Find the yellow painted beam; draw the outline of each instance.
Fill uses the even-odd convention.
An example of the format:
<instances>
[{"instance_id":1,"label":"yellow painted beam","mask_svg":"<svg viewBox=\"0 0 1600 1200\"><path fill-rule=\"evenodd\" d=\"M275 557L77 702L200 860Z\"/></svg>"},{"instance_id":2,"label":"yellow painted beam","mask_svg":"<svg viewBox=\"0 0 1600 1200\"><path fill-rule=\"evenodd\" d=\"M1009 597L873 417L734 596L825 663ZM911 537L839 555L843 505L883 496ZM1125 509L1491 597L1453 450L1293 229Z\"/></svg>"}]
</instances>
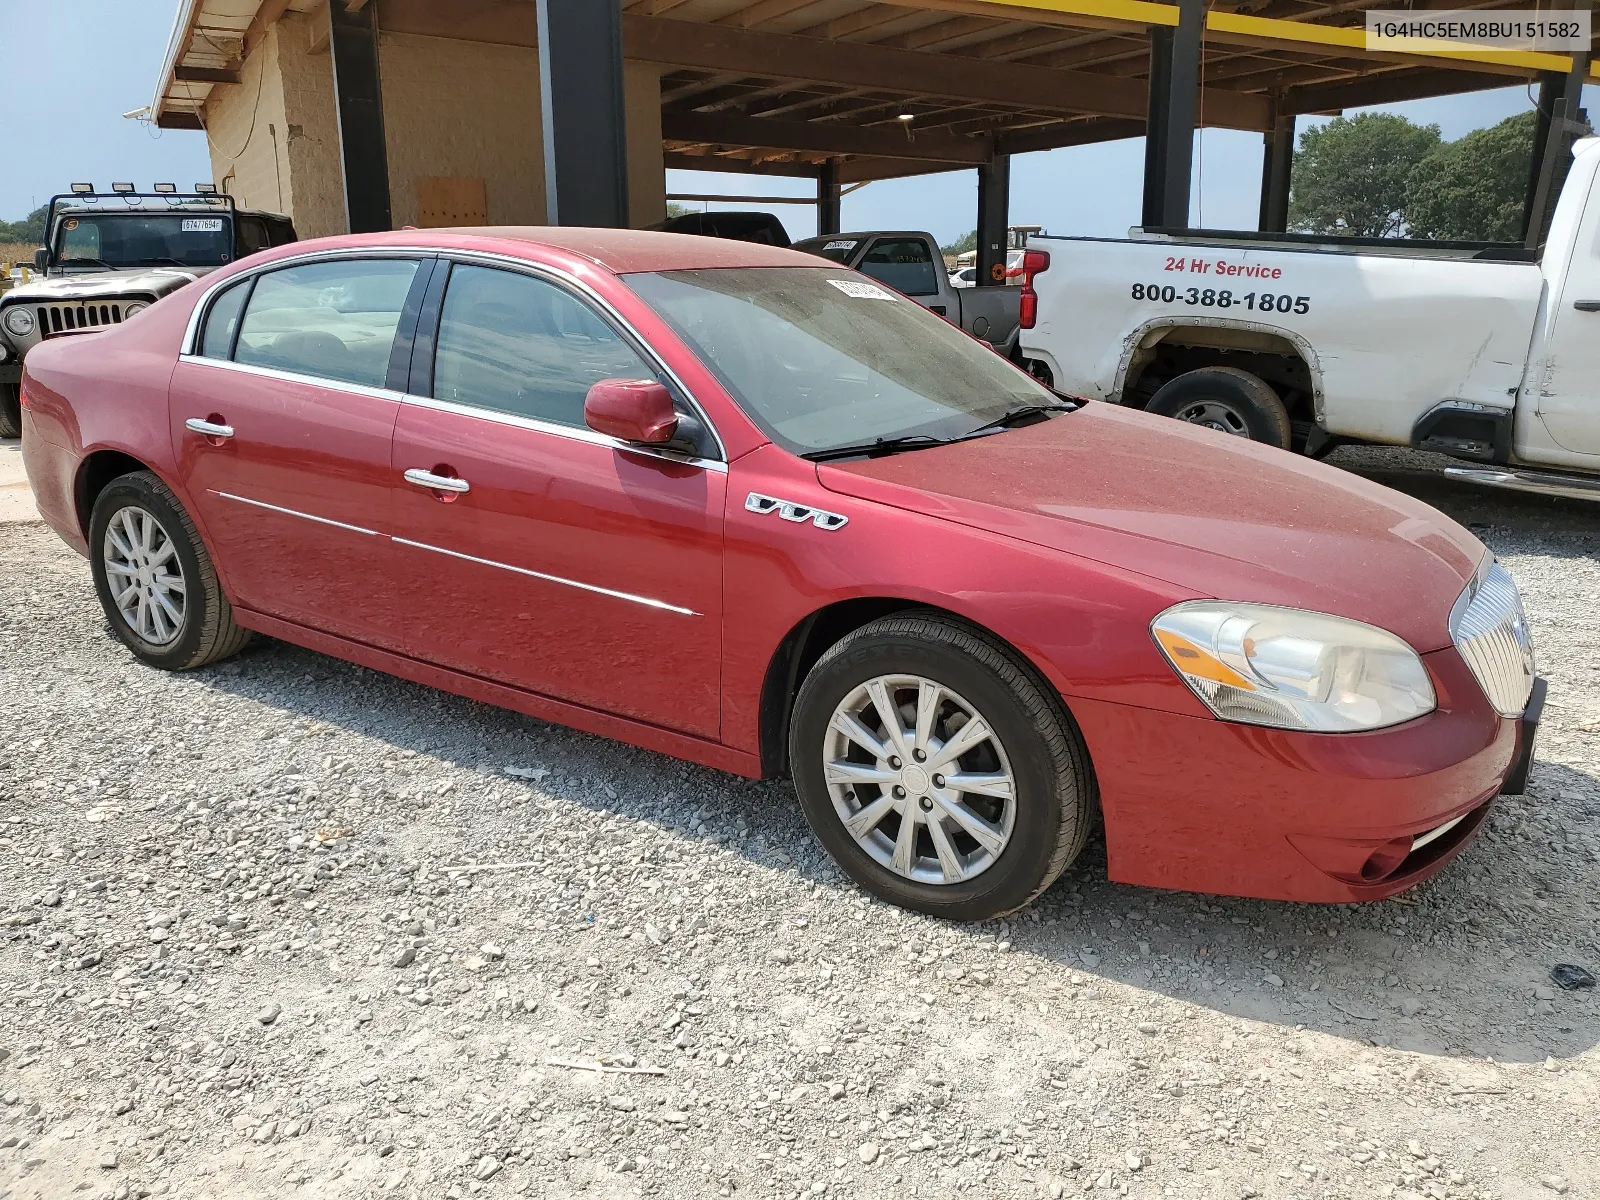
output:
<instances>
[{"instance_id":1,"label":"yellow painted beam","mask_svg":"<svg viewBox=\"0 0 1600 1200\"><path fill-rule=\"evenodd\" d=\"M1324 47L1360 55L1371 53L1387 57L1389 52L1368 50L1365 26L1333 27L1310 23L1256 17L1237 13L1208 11L1206 23L1208 32L1237 36L1258 44L1265 42L1297 47ZM1459 46L1437 51L1404 51L1404 58L1440 59L1518 68L1530 71L1553 71L1565 73L1571 69L1570 55Z\"/></svg>"},{"instance_id":2,"label":"yellow painted beam","mask_svg":"<svg viewBox=\"0 0 1600 1200\"><path fill-rule=\"evenodd\" d=\"M1461 62L1518 75L1549 71L1565 73L1571 70L1570 55L1489 49L1464 46L1437 51L1393 53L1367 50L1365 27L1340 27L1210 10L1206 21L1207 31L1222 41L1303 49L1324 48L1341 54L1420 64ZM1145 0L920 0L886 0L890 3L974 13L991 13L997 18L1022 19L1024 13L1036 20L1078 21L1095 26L1177 26L1179 10L1176 5ZM1600 79L1600 62L1590 67L1590 78Z\"/></svg>"}]
</instances>

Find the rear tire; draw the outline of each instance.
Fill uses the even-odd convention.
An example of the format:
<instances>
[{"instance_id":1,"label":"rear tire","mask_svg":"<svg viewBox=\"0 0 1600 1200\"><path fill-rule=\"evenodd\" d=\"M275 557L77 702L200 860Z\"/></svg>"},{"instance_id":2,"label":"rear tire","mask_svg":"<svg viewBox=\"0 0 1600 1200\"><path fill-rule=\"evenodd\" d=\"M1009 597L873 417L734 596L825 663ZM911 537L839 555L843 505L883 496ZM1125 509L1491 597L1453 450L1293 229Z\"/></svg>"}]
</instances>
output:
<instances>
[{"instance_id":1,"label":"rear tire","mask_svg":"<svg viewBox=\"0 0 1600 1200\"><path fill-rule=\"evenodd\" d=\"M20 385L15 383L0 383L0 439L21 438L21 429Z\"/></svg>"},{"instance_id":2,"label":"rear tire","mask_svg":"<svg viewBox=\"0 0 1600 1200\"><path fill-rule=\"evenodd\" d=\"M1158 390L1147 405L1147 411L1200 425L1287 450L1291 444L1292 427L1285 407L1275 391L1257 376L1236 368L1219 366L1196 369L1171 379Z\"/></svg>"},{"instance_id":3,"label":"rear tire","mask_svg":"<svg viewBox=\"0 0 1600 1200\"><path fill-rule=\"evenodd\" d=\"M1087 752L1059 702L1012 651L978 631L942 614L923 611L882 618L852 632L824 654L800 686L790 730L790 759L801 807L819 840L851 878L885 902L959 922L989 919L1025 906L1057 879L1085 845L1097 804ZM900 728L890 732L883 705L900 720Z\"/></svg>"},{"instance_id":4,"label":"rear tire","mask_svg":"<svg viewBox=\"0 0 1600 1200\"><path fill-rule=\"evenodd\" d=\"M96 591L114 633L137 657L158 668L175 671L199 668L235 654L247 644L252 634L236 625L206 549L178 498L153 473L140 471L116 478L99 493L92 511L89 534L90 560Z\"/></svg>"}]
</instances>

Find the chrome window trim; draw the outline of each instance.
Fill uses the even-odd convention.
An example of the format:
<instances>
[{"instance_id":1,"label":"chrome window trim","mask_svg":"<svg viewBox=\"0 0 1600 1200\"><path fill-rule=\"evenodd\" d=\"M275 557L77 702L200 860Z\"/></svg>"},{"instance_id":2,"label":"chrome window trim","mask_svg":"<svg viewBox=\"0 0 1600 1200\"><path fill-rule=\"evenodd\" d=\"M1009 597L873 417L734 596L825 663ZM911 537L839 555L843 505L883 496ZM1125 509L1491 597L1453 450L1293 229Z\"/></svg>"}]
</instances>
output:
<instances>
[{"instance_id":1,"label":"chrome window trim","mask_svg":"<svg viewBox=\"0 0 1600 1200\"><path fill-rule=\"evenodd\" d=\"M380 388L225 360L185 354L180 356L180 363L230 371L344 392L421 408L426 408L601 446L666 462L726 474L728 470L727 462L719 459L705 459L658 448L638 445L590 429L422 397Z\"/></svg>"},{"instance_id":2,"label":"chrome window trim","mask_svg":"<svg viewBox=\"0 0 1600 1200\"><path fill-rule=\"evenodd\" d=\"M195 352L199 332L216 296L237 281L291 267L347 258L435 258L449 261L510 268L570 289L591 303L605 319L621 330L635 352L661 372L684 397L715 443L718 458L705 459L665 454L607 438L605 443L663 459L725 471L728 454L725 442L703 406L675 371L658 355L638 329L587 283L564 271L512 255L491 251L419 246L339 247L278 259L232 275L208 285L191 313L180 348L180 361L239 368L248 365L204 357ZM319 377L255 368L271 377L360 389L362 385L346 385ZM377 390L406 402L449 403L377 389L365 389L366 393ZM471 413L490 419L515 416L476 408ZM576 428L538 421L535 426L549 432ZM449 411L463 411L470 406L452 406ZM501 423L518 424L526 418L517 418Z\"/></svg>"},{"instance_id":3,"label":"chrome window trim","mask_svg":"<svg viewBox=\"0 0 1600 1200\"><path fill-rule=\"evenodd\" d=\"M467 554L391 535L391 542L506 571L588 592L686 616L698 617L703 615L693 610L656 599L610 589Z\"/></svg>"},{"instance_id":4,"label":"chrome window trim","mask_svg":"<svg viewBox=\"0 0 1600 1200\"><path fill-rule=\"evenodd\" d=\"M663 374L686 400L715 443L719 460L725 462L728 457L726 447L718 431L698 399L634 326L608 301L585 282L575 276L540 263L487 251L447 249L439 251L439 257L446 261L510 268L576 292L586 300L608 321L622 331L624 338L647 365L652 365Z\"/></svg>"},{"instance_id":5,"label":"chrome window trim","mask_svg":"<svg viewBox=\"0 0 1600 1200\"><path fill-rule=\"evenodd\" d=\"M347 258L437 258L440 252L436 247L384 247L336 248L288 257L257 265L208 284L191 312L180 348L180 358L199 357L196 348L200 328L216 296L234 283L289 267ZM207 362L228 361L207 358Z\"/></svg>"},{"instance_id":6,"label":"chrome window trim","mask_svg":"<svg viewBox=\"0 0 1600 1200\"><path fill-rule=\"evenodd\" d=\"M368 536L382 537L378 531L291 509L221 491L215 491L214 494L224 499L333 527Z\"/></svg>"}]
</instances>

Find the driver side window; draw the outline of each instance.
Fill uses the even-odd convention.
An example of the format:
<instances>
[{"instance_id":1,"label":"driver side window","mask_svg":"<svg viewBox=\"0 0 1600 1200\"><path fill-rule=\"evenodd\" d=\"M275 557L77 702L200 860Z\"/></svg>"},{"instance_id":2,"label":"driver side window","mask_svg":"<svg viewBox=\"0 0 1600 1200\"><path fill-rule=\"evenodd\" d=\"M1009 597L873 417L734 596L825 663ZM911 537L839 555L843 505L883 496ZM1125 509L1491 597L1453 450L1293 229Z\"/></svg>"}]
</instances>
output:
<instances>
[{"instance_id":1,"label":"driver side window","mask_svg":"<svg viewBox=\"0 0 1600 1200\"><path fill-rule=\"evenodd\" d=\"M605 378L658 379L658 375L594 309L556 285L524 273L460 263L453 267L442 307L435 354L433 396L437 400L582 428L585 396L593 383Z\"/></svg>"}]
</instances>

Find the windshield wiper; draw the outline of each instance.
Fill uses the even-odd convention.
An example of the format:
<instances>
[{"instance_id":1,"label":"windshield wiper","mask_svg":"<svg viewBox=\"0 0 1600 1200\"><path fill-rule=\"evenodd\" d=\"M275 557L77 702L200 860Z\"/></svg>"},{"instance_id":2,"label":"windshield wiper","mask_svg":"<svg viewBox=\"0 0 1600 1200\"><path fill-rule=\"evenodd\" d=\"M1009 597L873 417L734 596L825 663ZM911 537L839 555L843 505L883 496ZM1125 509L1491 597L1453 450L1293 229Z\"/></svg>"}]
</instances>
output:
<instances>
[{"instance_id":1,"label":"windshield wiper","mask_svg":"<svg viewBox=\"0 0 1600 1200\"><path fill-rule=\"evenodd\" d=\"M152 265L169 264L181 267L185 267L189 265L181 260L170 257L157 257L143 260L143 265Z\"/></svg>"},{"instance_id":2,"label":"windshield wiper","mask_svg":"<svg viewBox=\"0 0 1600 1200\"><path fill-rule=\"evenodd\" d=\"M108 269L116 269L113 265L97 258L81 257L75 257L70 259L58 260L58 265L64 268L80 266L96 266Z\"/></svg>"},{"instance_id":3,"label":"windshield wiper","mask_svg":"<svg viewBox=\"0 0 1600 1200\"><path fill-rule=\"evenodd\" d=\"M915 434L888 438L879 438L872 442L866 442L806 452L799 456L814 462L821 462L850 457L877 457L907 450L912 450L947 444L956 439L934 437L926 434Z\"/></svg>"},{"instance_id":4,"label":"windshield wiper","mask_svg":"<svg viewBox=\"0 0 1600 1200\"><path fill-rule=\"evenodd\" d=\"M1054 404L1034 404L1019 406L1008 410L996 418L969 431L964 437L971 437L988 432L1012 428L1019 423L1028 419L1054 413L1075 411L1075 405L1056 403Z\"/></svg>"}]
</instances>

